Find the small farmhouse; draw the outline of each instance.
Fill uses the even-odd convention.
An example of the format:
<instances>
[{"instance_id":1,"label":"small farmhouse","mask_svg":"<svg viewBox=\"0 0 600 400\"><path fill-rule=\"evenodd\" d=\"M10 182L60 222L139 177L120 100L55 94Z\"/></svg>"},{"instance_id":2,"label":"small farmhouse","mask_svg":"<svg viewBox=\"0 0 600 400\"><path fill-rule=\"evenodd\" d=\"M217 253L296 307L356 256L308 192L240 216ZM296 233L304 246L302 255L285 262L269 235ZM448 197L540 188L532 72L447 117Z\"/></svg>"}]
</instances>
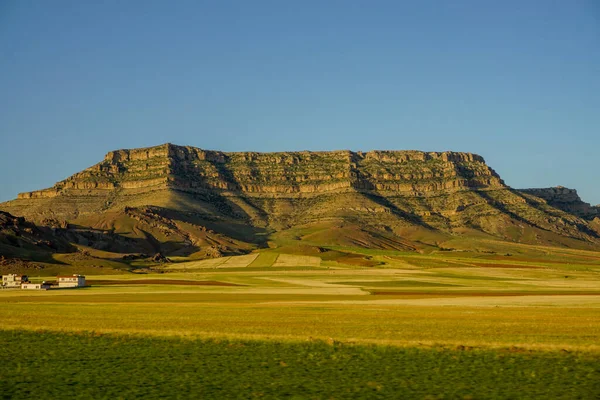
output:
<instances>
[{"instance_id":1,"label":"small farmhouse","mask_svg":"<svg viewBox=\"0 0 600 400\"><path fill-rule=\"evenodd\" d=\"M28 278L27 275L7 274L9 275L3 275L2 278L2 287L5 288L17 288L21 287L21 283L28 282Z\"/></svg>"},{"instance_id":2,"label":"small farmhouse","mask_svg":"<svg viewBox=\"0 0 600 400\"><path fill-rule=\"evenodd\" d=\"M36 283L26 282L21 284L21 289L32 290L47 290L51 288L51 284L44 282L40 283Z\"/></svg>"},{"instance_id":3,"label":"small farmhouse","mask_svg":"<svg viewBox=\"0 0 600 400\"><path fill-rule=\"evenodd\" d=\"M75 274L70 276L57 276L58 286L60 288L68 288L81 287L85 286L85 276Z\"/></svg>"}]
</instances>

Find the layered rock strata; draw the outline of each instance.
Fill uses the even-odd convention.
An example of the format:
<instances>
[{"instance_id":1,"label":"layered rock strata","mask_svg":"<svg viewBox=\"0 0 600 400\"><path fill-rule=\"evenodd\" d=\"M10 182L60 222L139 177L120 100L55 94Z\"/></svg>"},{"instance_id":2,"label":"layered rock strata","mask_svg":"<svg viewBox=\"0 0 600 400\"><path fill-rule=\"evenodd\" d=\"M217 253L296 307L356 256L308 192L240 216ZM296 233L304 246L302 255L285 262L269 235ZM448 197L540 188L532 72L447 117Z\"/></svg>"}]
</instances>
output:
<instances>
[{"instance_id":1,"label":"layered rock strata","mask_svg":"<svg viewBox=\"0 0 600 400\"><path fill-rule=\"evenodd\" d=\"M206 190L224 192L240 192L251 195L293 196L300 194L321 193L342 190L366 190L399 192L409 195L422 195L432 192L506 187L499 176L486 165L482 157L469 153L445 152L393 151L353 152L349 151L268 153L245 152L241 153L228 153L166 144L161 146L143 149L113 151L108 153L103 161L58 183L49 189L19 194L18 199L54 198L58 196L81 195L93 196L116 190L134 190L138 193L164 187L193 192Z\"/></svg>"},{"instance_id":2,"label":"layered rock strata","mask_svg":"<svg viewBox=\"0 0 600 400\"><path fill-rule=\"evenodd\" d=\"M556 186L558 187L546 188L520 189L519 191L523 193L535 196L544 200L551 206L586 219L592 220L600 215L600 206L593 206L583 201L582 200L575 189L571 189L560 186Z\"/></svg>"}]
</instances>

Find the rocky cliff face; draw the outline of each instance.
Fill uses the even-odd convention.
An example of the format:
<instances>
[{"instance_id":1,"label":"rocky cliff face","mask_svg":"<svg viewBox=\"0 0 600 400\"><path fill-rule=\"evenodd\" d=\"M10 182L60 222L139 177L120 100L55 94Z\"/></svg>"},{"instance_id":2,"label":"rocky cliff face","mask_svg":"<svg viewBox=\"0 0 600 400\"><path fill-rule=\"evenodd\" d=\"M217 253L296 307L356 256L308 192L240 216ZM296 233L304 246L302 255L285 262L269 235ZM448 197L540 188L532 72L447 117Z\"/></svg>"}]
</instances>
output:
<instances>
[{"instance_id":1,"label":"rocky cliff face","mask_svg":"<svg viewBox=\"0 0 600 400\"><path fill-rule=\"evenodd\" d=\"M59 196L80 195L98 195L106 191L140 189L148 191L166 187L187 191L211 191L280 196L348 190L368 190L401 192L410 195L420 195L437 191L501 188L505 187L498 175L486 165L482 157L468 153L445 152L441 153L412 151L376 151L364 153L347 151L319 152L257 153L226 153L166 144L161 146L144 149L114 151L107 154L102 162L72 176L49 189L19 194L19 199L52 198Z\"/></svg>"},{"instance_id":2,"label":"rocky cliff face","mask_svg":"<svg viewBox=\"0 0 600 400\"><path fill-rule=\"evenodd\" d=\"M544 200L551 206L586 219L592 220L600 215L600 207L591 205L581 200L576 190L567 188L560 186L550 188L545 188L523 189L519 190L520 192L538 197Z\"/></svg>"}]
</instances>

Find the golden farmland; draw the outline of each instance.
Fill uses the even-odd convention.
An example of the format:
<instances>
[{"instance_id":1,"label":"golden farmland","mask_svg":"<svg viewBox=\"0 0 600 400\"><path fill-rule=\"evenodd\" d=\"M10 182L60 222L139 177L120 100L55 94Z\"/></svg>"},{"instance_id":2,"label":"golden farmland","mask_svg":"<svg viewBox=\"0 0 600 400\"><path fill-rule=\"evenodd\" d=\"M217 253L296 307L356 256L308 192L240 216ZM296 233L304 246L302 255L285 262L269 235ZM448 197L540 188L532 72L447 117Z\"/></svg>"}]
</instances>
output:
<instances>
[{"instance_id":1,"label":"golden farmland","mask_svg":"<svg viewBox=\"0 0 600 400\"><path fill-rule=\"evenodd\" d=\"M595 353L600 351L600 268L595 260L558 263L431 256L379 254L374 257L388 259L385 268L337 266L330 262L316 263L313 257L262 253L214 260L174 263L163 268L163 273L87 276L91 287L74 291L61 290L45 292L6 291L0 294L0 302L11 307L0 307L0 315L5 329L20 329L110 332L212 338L222 337L296 341L323 339L345 342L391 344L401 346L432 346L513 347L548 350L577 350Z\"/></svg>"}]
</instances>

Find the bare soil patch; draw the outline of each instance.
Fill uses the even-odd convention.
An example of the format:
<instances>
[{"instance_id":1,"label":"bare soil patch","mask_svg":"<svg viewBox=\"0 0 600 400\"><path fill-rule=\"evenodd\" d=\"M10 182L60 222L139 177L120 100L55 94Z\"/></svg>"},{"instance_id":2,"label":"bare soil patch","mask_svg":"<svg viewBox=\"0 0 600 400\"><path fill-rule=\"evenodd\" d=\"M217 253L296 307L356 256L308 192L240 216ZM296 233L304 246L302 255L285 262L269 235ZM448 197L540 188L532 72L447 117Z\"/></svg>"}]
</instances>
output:
<instances>
[{"instance_id":1,"label":"bare soil patch","mask_svg":"<svg viewBox=\"0 0 600 400\"><path fill-rule=\"evenodd\" d=\"M555 260L539 258L531 257L532 258L513 256L509 256L510 260L515 261L533 262L542 264L546 263L553 264L567 264L585 266L589 266L591 262L587 262L583 260ZM488 259L493 260L507 260L507 256L498 255L498 256L489 257ZM596 261L600 261L600 258L596 257L588 256L577 255L576 257L584 257L584 258Z\"/></svg>"},{"instance_id":2,"label":"bare soil patch","mask_svg":"<svg viewBox=\"0 0 600 400\"><path fill-rule=\"evenodd\" d=\"M414 296L431 295L437 297L499 297L522 296L573 296L600 296L600 292L596 291L579 291L557 292L544 291L528 292L462 292L444 292L422 291L384 291L370 290L370 295L385 296Z\"/></svg>"},{"instance_id":3,"label":"bare soil patch","mask_svg":"<svg viewBox=\"0 0 600 400\"><path fill-rule=\"evenodd\" d=\"M137 280L88 280L87 283L89 286L100 285L174 285L197 286L246 286L243 285L225 282L213 281L194 281L186 280L164 279L141 279Z\"/></svg>"},{"instance_id":4,"label":"bare soil patch","mask_svg":"<svg viewBox=\"0 0 600 400\"><path fill-rule=\"evenodd\" d=\"M542 269L545 267L541 266L526 265L516 264L511 264L491 263L470 263L470 264L481 267L488 268L498 268L531 269Z\"/></svg>"}]
</instances>

